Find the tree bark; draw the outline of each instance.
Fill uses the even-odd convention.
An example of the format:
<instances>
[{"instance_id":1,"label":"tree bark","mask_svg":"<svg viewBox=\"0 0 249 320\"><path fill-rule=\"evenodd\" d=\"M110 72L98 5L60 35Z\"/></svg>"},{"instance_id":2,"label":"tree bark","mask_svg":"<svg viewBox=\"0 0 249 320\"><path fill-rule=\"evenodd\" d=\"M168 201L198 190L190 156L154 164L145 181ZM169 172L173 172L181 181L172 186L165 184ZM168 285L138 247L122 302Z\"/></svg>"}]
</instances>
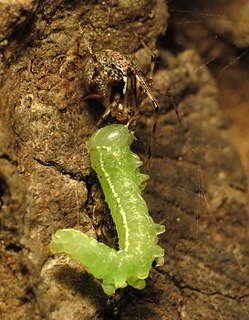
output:
<instances>
[{"instance_id":1,"label":"tree bark","mask_svg":"<svg viewBox=\"0 0 249 320\"><path fill-rule=\"evenodd\" d=\"M89 164L88 138L104 109L102 105L86 102L82 69L89 53L81 36L86 36L95 51L108 48L127 54L145 71L151 57L134 34L138 34L154 51L158 37L163 35L167 29L168 11L164 1L47 1L23 0L0 4L1 56L0 180L1 258L0 283L0 319L222 319L248 319L249 297L248 274L247 218L245 207L246 178L235 149L229 141L227 126L217 102L217 87L210 73L195 50L186 50L173 54L175 47L160 48L160 65L153 78L153 87L160 92L170 91L177 105L182 109L185 125L181 126L165 95L156 94L161 108L150 166L142 169L152 177L144 194L154 221L165 224L167 231L160 238L165 251L165 266L152 270L145 289L140 292L129 287L107 299L97 280L85 272L81 266L64 255L52 256L48 247L53 233L60 228L77 228L108 243L113 244L113 226L98 182ZM145 161L147 147L153 139L152 130L154 118L150 99L143 99L140 106L141 115L136 130L137 141L133 147Z\"/></svg>"}]
</instances>

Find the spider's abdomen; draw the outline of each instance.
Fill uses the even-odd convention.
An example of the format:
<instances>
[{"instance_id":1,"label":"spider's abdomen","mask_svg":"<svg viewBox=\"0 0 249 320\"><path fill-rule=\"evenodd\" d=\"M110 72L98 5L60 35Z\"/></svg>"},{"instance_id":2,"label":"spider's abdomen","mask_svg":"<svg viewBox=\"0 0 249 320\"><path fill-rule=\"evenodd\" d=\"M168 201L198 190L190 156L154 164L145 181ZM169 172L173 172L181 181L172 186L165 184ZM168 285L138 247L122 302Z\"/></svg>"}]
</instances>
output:
<instances>
[{"instance_id":1,"label":"spider's abdomen","mask_svg":"<svg viewBox=\"0 0 249 320\"><path fill-rule=\"evenodd\" d=\"M95 53L96 61L90 56L85 65L84 70L84 82L88 93L93 93L99 94L103 99L108 92L109 88L117 87L123 95L123 89L125 85L127 76L127 69L129 66L129 61L124 57L117 52L112 50L103 50Z\"/></svg>"}]
</instances>

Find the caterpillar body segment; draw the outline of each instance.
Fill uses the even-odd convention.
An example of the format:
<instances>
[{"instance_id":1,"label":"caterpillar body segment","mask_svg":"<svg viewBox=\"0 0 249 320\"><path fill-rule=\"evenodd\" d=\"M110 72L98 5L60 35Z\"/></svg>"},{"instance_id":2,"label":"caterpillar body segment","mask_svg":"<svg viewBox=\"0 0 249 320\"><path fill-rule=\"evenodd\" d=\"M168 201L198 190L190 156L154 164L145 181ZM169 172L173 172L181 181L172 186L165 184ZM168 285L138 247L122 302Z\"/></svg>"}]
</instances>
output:
<instances>
[{"instance_id":1,"label":"caterpillar body segment","mask_svg":"<svg viewBox=\"0 0 249 320\"><path fill-rule=\"evenodd\" d=\"M98 130L92 135L89 142L91 165L96 172L101 185L113 219L117 230L119 241L119 252L103 244L79 231L72 229L66 229L58 230L53 237L50 246L51 253L59 253L63 252L67 254L73 259L80 261L87 271L92 274L98 279L102 280L102 285L106 294L110 295L114 293L117 288L123 288L128 284L138 289L143 289L145 286L145 280L148 276L152 264L155 259L158 266L164 264L164 250L157 243L158 240L157 235L162 233L166 230L163 225L155 224L149 214L147 205L141 193L149 177L139 172L139 168L142 163L138 156L130 150L130 146L135 137L129 130L127 125L117 124L113 124Z\"/></svg>"}]
</instances>

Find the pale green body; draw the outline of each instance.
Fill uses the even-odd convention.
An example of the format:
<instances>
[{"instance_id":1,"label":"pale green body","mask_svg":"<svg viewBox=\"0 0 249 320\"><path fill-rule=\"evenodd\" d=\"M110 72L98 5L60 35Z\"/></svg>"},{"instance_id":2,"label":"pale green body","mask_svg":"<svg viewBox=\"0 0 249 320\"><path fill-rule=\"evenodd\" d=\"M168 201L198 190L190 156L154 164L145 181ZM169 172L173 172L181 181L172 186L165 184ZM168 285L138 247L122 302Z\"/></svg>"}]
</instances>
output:
<instances>
[{"instance_id":1,"label":"pale green body","mask_svg":"<svg viewBox=\"0 0 249 320\"><path fill-rule=\"evenodd\" d=\"M128 284L138 289L144 288L145 284L144 279L148 277L152 262L156 259L157 265L163 265L163 260L164 250L157 243L157 235L164 232L164 226L160 225L154 223L148 212L148 208L141 194L145 182L149 177L139 172L138 168L142 163L138 156L130 151L130 145L134 139L133 134L129 131L127 126L115 124L105 127L94 133L90 139L90 155L92 168L96 171L110 209L113 220L116 226L119 239L119 251L114 250L90 237L78 231L71 229L65 229L57 231L52 240L50 248L53 253L65 252L71 257L79 261L84 265L88 272L92 273L96 278L104 280L102 285L106 294L113 294L117 288L125 287Z\"/></svg>"}]
</instances>

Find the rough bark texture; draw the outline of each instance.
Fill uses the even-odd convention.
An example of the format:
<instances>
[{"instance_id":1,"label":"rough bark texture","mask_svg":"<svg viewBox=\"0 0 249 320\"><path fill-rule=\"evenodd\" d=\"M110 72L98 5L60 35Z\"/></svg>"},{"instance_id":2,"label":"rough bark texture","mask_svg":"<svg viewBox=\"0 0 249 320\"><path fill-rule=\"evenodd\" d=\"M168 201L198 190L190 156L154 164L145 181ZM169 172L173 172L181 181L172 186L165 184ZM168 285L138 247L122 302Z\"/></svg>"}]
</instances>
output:
<instances>
[{"instance_id":1,"label":"rough bark texture","mask_svg":"<svg viewBox=\"0 0 249 320\"><path fill-rule=\"evenodd\" d=\"M169 101L158 93L161 110L150 167L144 169L151 177L145 196L155 221L166 224L167 231L161 238L161 245L166 249L165 266L152 271L145 290L139 291L128 288L119 292L110 300L105 296L98 282L84 272L83 268L65 256L54 257L49 253L48 246L52 235L58 228L75 227L112 245L114 232L98 182L90 167L87 142L91 131L104 110L99 104L94 106L84 100L84 82L82 76L82 67L88 52L82 40L82 33L91 42L94 49L110 48L130 55L145 72L150 57L134 33L135 32L154 49L158 37L166 32L168 16L167 5L162 1L61 1L46 1L25 0L0 3L0 67L1 71L0 164L0 257L1 261L0 278L0 319L243 319L249 319L249 288L247 218L245 207L246 178L237 153L230 141L227 132L227 124L220 111L217 101L217 88L209 72L196 51L187 49L174 54L169 47L160 50L160 65L154 76L154 87L162 91L170 90L176 102L182 108L187 126L180 126L174 113L169 107ZM146 159L146 149L152 138L153 112L150 100L144 99L140 107L141 113L136 133L138 140L133 148ZM234 36L239 47L244 46L246 38ZM182 48L185 42L181 40Z\"/></svg>"}]
</instances>

